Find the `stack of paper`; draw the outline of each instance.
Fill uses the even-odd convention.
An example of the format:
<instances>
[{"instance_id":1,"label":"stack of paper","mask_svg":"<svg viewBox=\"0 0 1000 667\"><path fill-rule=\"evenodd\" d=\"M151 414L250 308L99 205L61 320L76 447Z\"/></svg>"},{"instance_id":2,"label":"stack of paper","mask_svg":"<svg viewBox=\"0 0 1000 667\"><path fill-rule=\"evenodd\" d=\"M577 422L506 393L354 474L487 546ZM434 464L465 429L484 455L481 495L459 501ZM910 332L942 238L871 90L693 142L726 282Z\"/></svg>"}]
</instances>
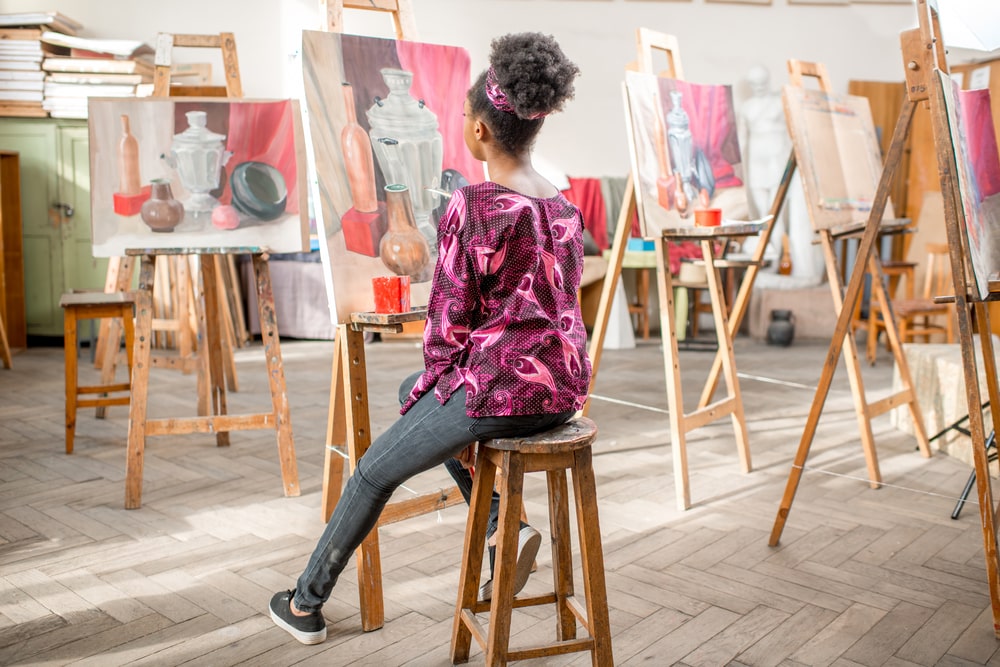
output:
<instances>
[{"instance_id":1,"label":"stack of paper","mask_svg":"<svg viewBox=\"0 0 1000 667\"><path fill-rule=\"evenodd\" d=\"M40 39L41 31L34 29L14 29L0 29L0 115L37 117L46 115L42 107L44 73L40 70L44 55Z\"/></svg>"},{"instance_id":2,"label":"stack of paper","mask_svg":"<svg viewBox=\"0 0 1000 667\"><path fill-rule=\"evenodd\" d=\"M43 43L41 38L45 30L66 32L72 35L80 28L79 24L56 12L28 12L16 14L0 14L0 116L43 117L47 115L43 107L44 87L44 73L41 67L45 55L70 54L70 49L64 46Z\"/></svg>"},{"instance_id":3,"label":"stack of paper","mask_svg":"<svg viewBox=\"0 0 1000 667\"><path fill-rule=\"evenodd\" d=\"M43 106L53 118L86 118L88 97L128 97L149 95L152 91L153 65L153 49L140 41L87 39L46 31L41 37L42 42L50 46L68 50L69 55L47 57L41 66L49 74L45 77Z\"/></svg>"}]
</instances>

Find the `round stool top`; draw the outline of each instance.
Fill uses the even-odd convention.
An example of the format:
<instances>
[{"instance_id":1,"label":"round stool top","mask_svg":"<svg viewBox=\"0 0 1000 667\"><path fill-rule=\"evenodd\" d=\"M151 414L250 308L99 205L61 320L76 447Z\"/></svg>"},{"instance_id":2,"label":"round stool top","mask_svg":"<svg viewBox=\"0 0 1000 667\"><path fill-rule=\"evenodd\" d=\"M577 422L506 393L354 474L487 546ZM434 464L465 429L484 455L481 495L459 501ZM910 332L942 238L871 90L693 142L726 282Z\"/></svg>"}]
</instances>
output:
<instances>
[{"instance_id":1,"label":"round stool top","mask_svg":"<svg viewBox=\"0 0 1000 667\"><path fill-rule=\"evenodd\" d=\"M565 423L552 429L530 436L515 438L499 438L482 442L481 446L497 450L518 452L525 454L545 454L566 452L590 446L596 438L597 430L596 424L587 417L576 417Z\"/></svg>"}]
</instances>

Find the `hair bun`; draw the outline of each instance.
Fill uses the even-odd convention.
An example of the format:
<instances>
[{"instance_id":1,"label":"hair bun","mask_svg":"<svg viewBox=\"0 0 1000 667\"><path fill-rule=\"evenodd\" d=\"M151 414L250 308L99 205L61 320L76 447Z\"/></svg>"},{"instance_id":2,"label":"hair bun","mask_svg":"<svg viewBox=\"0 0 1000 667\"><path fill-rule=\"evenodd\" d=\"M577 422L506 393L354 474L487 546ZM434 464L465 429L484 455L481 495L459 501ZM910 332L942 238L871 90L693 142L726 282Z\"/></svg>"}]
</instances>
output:
<instances>
[{"instance_id":1,"label":"hair bun","mask_svg":"<svg viewBox=\"0 0 1000 667\"><path fill-rule=\"evenodd\" d=\"M525 118L548 114L560 110L566 101L572 98L574 93L574 79L579 73L579 68L567 58L558 44L552 36L536 32L526 32L506 35L493 40L491 44L490 64L495 73L497 81L518 117Z\"/></svg>"}]
</instances>

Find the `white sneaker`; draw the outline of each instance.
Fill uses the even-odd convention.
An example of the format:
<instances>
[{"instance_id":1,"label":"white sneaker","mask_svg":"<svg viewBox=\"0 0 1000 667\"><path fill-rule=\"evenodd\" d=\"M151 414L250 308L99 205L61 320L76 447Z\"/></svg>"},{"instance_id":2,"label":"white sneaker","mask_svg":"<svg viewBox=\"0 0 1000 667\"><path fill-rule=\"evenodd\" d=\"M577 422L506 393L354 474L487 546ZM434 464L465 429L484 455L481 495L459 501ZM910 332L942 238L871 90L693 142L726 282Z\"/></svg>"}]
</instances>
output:
<instances>
[{"instance_id":1,"label":"white sneaker","mask_svg":"<svg viewBox=\"0 0 1000 667\"><path fill-rule=\"evenodd\" d=\"M515 570L514 595L518 594L525 586L529 577L541 543L541 534L531 526L526 526L520 529L518 537L518 553ZM479 591L479 599L484 602L492 599L492 578L481 584Z\"/></svg>"}]
</instances>

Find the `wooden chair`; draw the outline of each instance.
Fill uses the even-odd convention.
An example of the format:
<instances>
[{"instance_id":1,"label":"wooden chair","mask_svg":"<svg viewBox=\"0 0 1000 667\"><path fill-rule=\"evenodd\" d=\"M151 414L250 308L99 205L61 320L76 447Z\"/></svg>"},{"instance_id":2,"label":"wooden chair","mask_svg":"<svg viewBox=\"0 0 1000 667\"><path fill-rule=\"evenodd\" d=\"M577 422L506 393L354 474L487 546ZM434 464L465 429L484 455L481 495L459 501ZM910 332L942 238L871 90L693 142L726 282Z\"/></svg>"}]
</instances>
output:
<instances>
[{"instance_id":1,"label":"wooden chair","mask_svg":"<svg viewBox=\"0 0 1000 667\"><path fill-rule=\"evenodd\" d=\"M898 323L900 343L915 342L920 338L927 343L933 335L943 335L947 343L955 342L953 304L936 304L933 297L946 295L952 292L948 244L927 243L927 257L922 290L919 298L908 294L906 298L892 299L891 310ZM869 335L867 353L869 362L874 363L878 337L885 327L883 305L874 300L869 309Z\"/></svg>"},{"instance_id":2,"label":"wooden chair","mask_svg":"<svg viewBox=\"0 0 1000 667\"><path fill-rule=\"evenodd\" d=\"M866 357L869 363L873 365L876 359L877 346L880 333L884 330L884 323L880 315L877 299L873 293L869 300L869 307L867 313L862 311L862 299L858 300L852 317L851 326L852 333L856 334L858 330L864 329L867 333L866 344ZM899 261L887 261L882 263L883 273L888 282L887 292L893 300L899 288L900 281L904 286L906 299L913 299L915 286L914 272L917 265L915 262ZM869 269L867 278L871 281L874 277ZM888 351L889 346L887 340L886 345Z\"/></svg>"},{"instance_id":3,"label":"wooden chair","mask_svg":"<svg viewBox=\"0 0 1000 667\"><path fill-rule=\"evenodd\" d=\"M102 364L101 385L80 386L78 381L77 338L78 320L113 318L121 320L124 327L128 374L131 381L134 334L133 314L135 299L133 292L73 292L62 295L60 305L64 311L64 344L66 385L65 390L65 404L66 454L73 453L77 409L83 407L94 407L98 409L98 416L103 418L103 407L115 405L130 405L130 382L113 383L117 354L106 354ZM97 398L80 398L96 394ZM117 329L111 328L117 340Z\"/></svg>"},{"instance_id":4,"label":"wooden chair","mask_svg":"<svg viewBox=\"0 0 1000 667\"><path fill-rule=\"evenodd\" d=\"M598 433L595 423L584 416L533 437L497 439L480 443L467 525L451 648L452 664L467 663L473 636L484 650L486 666L506 665L510 661L547 657L577 651L590 651L592 664L598 667L613 664L603 557L591 447ZM553 591L539 596L514 597L517 544L522 505L524 473L545 471L547 479L552 550ZM555 642L510 650L509 645L512 608L555 604ZM500 496L499 523L492 600L477 601L490 503L495 480ZM574 590L567 477L567 469L572 473L583 580L583 600L576 596ZM476 614L490 612L489 628L484 628ZM582 625L590 636L577 638L577 622Z\"/></svg>"}]
</instances>

